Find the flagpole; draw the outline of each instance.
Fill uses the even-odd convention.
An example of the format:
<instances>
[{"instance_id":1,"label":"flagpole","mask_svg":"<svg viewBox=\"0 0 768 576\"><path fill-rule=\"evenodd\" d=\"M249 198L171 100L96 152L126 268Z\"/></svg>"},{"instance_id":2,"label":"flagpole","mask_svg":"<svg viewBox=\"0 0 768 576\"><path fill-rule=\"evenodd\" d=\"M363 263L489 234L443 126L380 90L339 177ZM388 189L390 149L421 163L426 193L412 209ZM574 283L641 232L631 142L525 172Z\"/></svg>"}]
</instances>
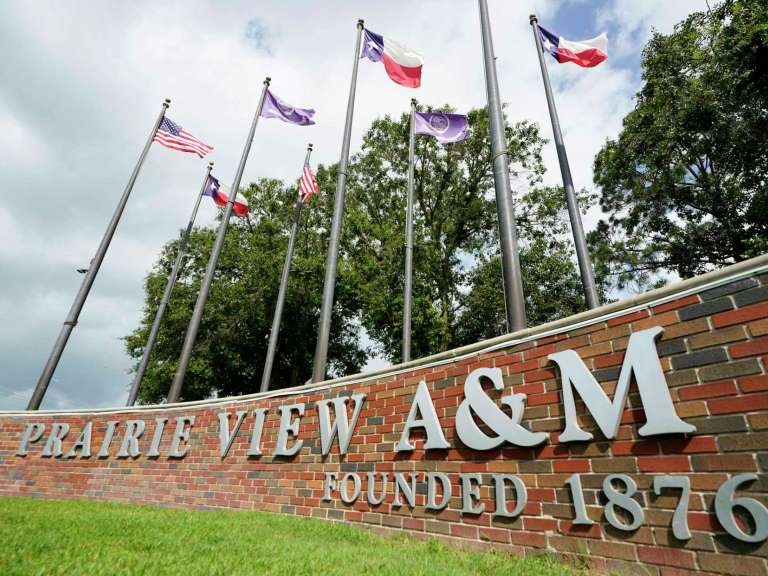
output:
<instances>
[{"instance_id":1,"label":"flagpole","mask_svg":"<svg viewBox=\"0 0 768 576\"><path fill-rule=\"evenodd\" d=\"M492 41L487 4L487 0L479 0L479 6L482 36L486 85L488 104L489 126L501 250L501 256L507 325L513 331L524 329L527 324L523 287L518 248L518 242L509 175L507 148Z\"/></svg>"},{"instance_id":2,"label":"flagpole","mask_svg":"<svg viewBox=\"0 0 768 576\"><path fill-rule=\"evenodd\" d=\"M132 173L94 256L90 263L82 283L56 341L27 406L27 410L38 410L40 406L72 331L77 324L81 311L90 291L115 232L136 180L153 141L156 132L161 123L170 104L170 99L164 99L161 109Z\"/></svg>"},{"instance_id":3,"label":"flagpole","mask_svg":"<svg viewBox=\"0 0 768 576\"><path fill-rule=\"evenodd\" d=\"M175 375L167 397L169 403L178 402L191 357L193 348L205 306L213 280L220 254L222 250L226 232L249 153L271 78L267 77L263 83L263 89L230 191L229 196L218 230L216 239L210 256L190 322L186 333L184 343Z\"/></svg>"},{"instance_id":4,"label":"flagpole","mask_svg":"<svg viewBox=\"0 0 768 576\"><path fill-rule=\"evenodd\" d=\"M135 404L140 386L150 358L163 316L167 306L182 262L186 253L186 248L207 183L214 163L210 162L207 167L204 178L186 229L179 244L177 256L167 281L161 301L158 308L131 388L126 405L130 407Z\"/></svg>"},{"instance_id":5,"label":"flagpole","mask_svg":"<svg viewBox=\"0 0 768 576\"><path fill-rule=\"evenodd\" d=\"M357 23L356 46L346 116L343 140L334 201L334 208L325 271L324 283L312 377L312 382L320 382L324 380L326 375L328 345L333 307L338 255L342 224L351 134L359 59L360 59L361 43L364 22L361 18Z\"/></svg>"},{"instance_id":6,"label":"flagpole","mask_svg":"<svg viewBox=\"0 0 768 576\"><path fill-rule=\"evenodd\" d=\"M284 304L294 248L303 202L299 192L295 205L291 230L280 285L276 304L262 379L260 389L261 392L266 392L269 388L270 378L274 360ZM311 153L314 146L310 143L307 149L304 165L309 163Z\"/></svg>"},{"instance_id":7,"label":"flagpole","mask_svg":"<svg viewBox=\"0 0 768 576\"><path fill-rule=\"evenodd\" d=\"M600 303L595 281L593 269L587 245L580 212L573 183L566 151L563 141L559 120L551 88L547 67L545 61L540 35L537 30L537 19L536 15L530 15L530 22L535 40L554 137L560 167L565 190L568 210L585 298L589 309L598 307Z\"/></svg>"},{"instance_id":8,"label":"flagpole","mask_svg":"<svg viewBox=\"0 0 768 576\"><path fill-rule=\"evenodd\" d=\"M416 99L411 99L410 125L409 154L407 201L405 251L405 271L403 317L402 351L401 352L402 362L408 362L411 358L411 323L412 301L413 253L413 220L414 186L415 140L415 127Z\"/></svg>"}]
</instances>

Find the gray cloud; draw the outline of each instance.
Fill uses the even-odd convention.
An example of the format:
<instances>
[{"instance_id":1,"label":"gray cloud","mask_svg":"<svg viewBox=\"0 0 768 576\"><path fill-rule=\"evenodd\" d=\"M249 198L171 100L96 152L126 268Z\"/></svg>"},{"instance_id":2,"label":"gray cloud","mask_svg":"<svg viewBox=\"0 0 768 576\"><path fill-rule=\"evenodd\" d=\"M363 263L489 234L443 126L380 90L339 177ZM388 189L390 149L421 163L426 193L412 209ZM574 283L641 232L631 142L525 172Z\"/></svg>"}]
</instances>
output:
<instances>
[{"instance_id":1,"label":"gray cloud","mask_svg":"<svg viewBox=\"0 0 768 576\"><path fill-rule=\"evenodd\" d=\"M271 39L271 33L268 27L258 18L253 18L247 22L244 36L247 44L256 50L261 51L272 56Z\"/></svg>"}]
</instances>

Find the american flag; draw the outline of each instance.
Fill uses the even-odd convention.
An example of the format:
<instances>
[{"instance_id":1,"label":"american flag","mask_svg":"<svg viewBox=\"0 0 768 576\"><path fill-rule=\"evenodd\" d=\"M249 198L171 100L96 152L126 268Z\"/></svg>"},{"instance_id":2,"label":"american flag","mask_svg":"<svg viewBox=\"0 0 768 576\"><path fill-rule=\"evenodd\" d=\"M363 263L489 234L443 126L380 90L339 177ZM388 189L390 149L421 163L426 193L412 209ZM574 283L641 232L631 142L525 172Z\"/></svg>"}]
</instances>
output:
<instances>
[{"instance_id":1,"label":"american flag","mask_svg":"<svg viewBox=\"0 0 768 576\"><path fill-rule=\"evenodd\" d=\"M165 116L154 136L153 140L169 148L181 151L195 153L202 159L207 153L211 152L214 148L202 142L187 132L180 126Z\"/></svg>"},{"instance_id":2,"label":"american flag","mask_svg":"<svg viewBox=\"0 0 768 576\"><path fill-rule=\"evenodd\" d=\"M319 187L315 178L315 176L309 164L305 163L303 172L300 183L300 192L299 190L300 197L303 203L307 203L313 195L319 191Z\"/></svg>"}]
</instances>

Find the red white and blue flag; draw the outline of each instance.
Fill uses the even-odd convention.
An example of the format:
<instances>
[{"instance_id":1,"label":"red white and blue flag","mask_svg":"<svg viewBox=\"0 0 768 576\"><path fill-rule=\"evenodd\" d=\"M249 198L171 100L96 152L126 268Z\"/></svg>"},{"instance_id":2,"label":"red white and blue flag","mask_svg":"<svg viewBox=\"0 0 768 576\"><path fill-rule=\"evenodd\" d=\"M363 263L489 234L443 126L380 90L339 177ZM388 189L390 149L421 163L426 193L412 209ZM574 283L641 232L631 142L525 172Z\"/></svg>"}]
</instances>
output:
<instances>
[{"instance_id":1,"label":"red white and blue flag","mask_svg":"<svg viewBox=\"0 0 768 576\"><path fill-rule=\"evenodd\" d=\"M551 54L559 63L572 62L582 67L593 67L608 59L607 49L608 39L605 33L592 39L579 41L571 41L555 34L537 24L543 49Z\"/></svg>"},{"instance_id":2,"label":"red white and blue flag","mask_svg":"<svg viewBox=\"0 0 768 576\"><path fill-rule=\"evenodd\" d=\"M224 185L220 184L218 180L213 176L209 176L203 195L210 196L218 206L223 207L227 204L229 197L229 189ZM249 209L248 200L242 194L238 193L233 204L233 210L237 216L247 216Z\"/></svg>"},{"instance_id":3,"label":"red white and blue flag","mask_svg":"<svg viewBox=\"0 0 768 576\"><path fill-rule=\"evenodd\" d=\"M407 87L416 88L420 87L423 60L421 54L412 50L397 42L384 37L365 28L364 32L363 47L361 58L365 57L374 62L383 62L386 72L394 82Z\"/></svg>"},{"instance_id":4,"label":"red white and blue flag","mask_svg":"<svg viewBox=\"0 0 768 576\"><path fill-rule=\"evenodd\" d=\"M300 183L299 194L300 198L303 203L308 203L312 196L320 190L314 174L309 164L305 163Z\"/></svg>"},{"instance_id":5,"label":"red white and blue flag","mask_svg":"<svg viewBox=\"0 0 768 576\"><path fill-rule=\"evenodd\" d=\"M187 132L179 125L172 121L168 117L164 117L152 140L156 141L165 146L172 149L196 154L201 158L214 149Z\"/></svg>"}]
</instances>

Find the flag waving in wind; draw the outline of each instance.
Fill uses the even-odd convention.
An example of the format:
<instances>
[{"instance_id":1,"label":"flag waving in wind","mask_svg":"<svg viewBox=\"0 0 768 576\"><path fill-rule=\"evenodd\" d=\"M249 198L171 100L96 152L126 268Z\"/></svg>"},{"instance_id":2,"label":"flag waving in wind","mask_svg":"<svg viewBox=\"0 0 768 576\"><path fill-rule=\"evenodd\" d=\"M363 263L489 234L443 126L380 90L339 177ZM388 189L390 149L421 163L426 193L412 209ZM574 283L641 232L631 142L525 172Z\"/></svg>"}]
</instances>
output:
<instances>
[{"instance_id":1,"label":"flag waving in wind","mask_svg":"<svg viewBox=\"0 0 768 576\"><path fill-rule=\"evenodd\" d=\"M364 33L363 46L361 57L365 57L374 62L383 62L386 72L394 82L407 87L416 88L420 87L423 60L421 54L410 49L397 42L365 29Z\"/></svg>"},{"instance_id":2,"label":"flag waving in wind","mask_svg":"<svg viewBox=\"0 0 768 576\"><path fill-rule=\"evenodd\" d=\"M152 139L169 148L180 151L194 153L203 158L207 153L212 152L214 148L202 142L187 132L180 126L165 116Z\"/></svg>"},{"instance_id":3,"label":"flag waving in wind","mask_svg":"<svg viewBox=\"0 0 768 576\"><path fill-rule=\"evenodd\" d=\"M540 35L543 49L551 54L559 63L572 62L582 67L593 67L608 59L607 48L608 39L605 33L593 39L580 41L571 41L555 34L537 24L538 31Z\"/></svg>"},{"instance_id":4,"label":"flag waving in wind","mask_svg":"<svg viewBox=\"0 0 768 576\"><path fill-rule=\"evenodd\" d=\"M304 204L308 203L312 196L320 190L314 174L309 164L310 163L305 163L300 183L299 194L301 200Z\"/></svg>"},{"instance_id":5,"label":"flag waving in wind","mask_svg":"<svg viewBox=\"0 0 768 576\"><path fill-rule=\"evenodd\" d=\"M291 124L303 125L311 125L315 124L313 117L315 113L315 109L303 109L294 107L284 102L267 90L260 116L267 118L277 118Z\"/></svg>"},{"instance_id":6,"label":"flag waving in wind","mask_svg":"<svg viewBox=\"0 0 768 576\"><path fill-rule=\"evenodd\" d=\"M431 136L435 138L442 144L458 142L466 139L469 135L467 115L437 112L415 112L415 134Z\"/></svg>"},{"instance_id":7,"label":"flag waving in wind","mask_svg":"<svg viewBox=\"0 0 768 576\"><path fill-rule=\"evenodd\" d=\"M229 197L229 191L228 187L221 185L215 177L209 176L203 195L210 196L218 206L223 207L227 204ZM243 217L247 215L249 211L248 200L242 194L238 193L233 204L233 210L236 215Z\"/></svg>"}]
</instances>

